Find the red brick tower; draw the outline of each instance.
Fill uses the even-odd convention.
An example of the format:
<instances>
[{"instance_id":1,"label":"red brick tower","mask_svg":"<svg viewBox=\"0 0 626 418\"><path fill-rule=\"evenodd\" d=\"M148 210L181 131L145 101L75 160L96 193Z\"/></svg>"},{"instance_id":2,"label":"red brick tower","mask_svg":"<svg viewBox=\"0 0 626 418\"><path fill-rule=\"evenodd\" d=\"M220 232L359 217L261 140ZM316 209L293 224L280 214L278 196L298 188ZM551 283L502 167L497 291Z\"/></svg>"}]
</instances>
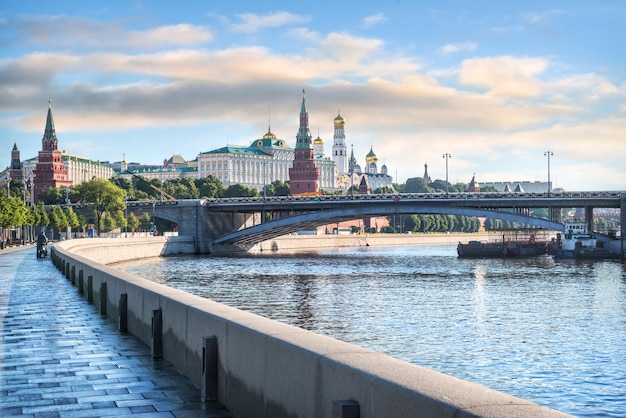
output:
<instances>
[{"instance_id":1,"label":"red brick tower","mask_svg":"<svg viewBox=\"0 0 626 418\"><path fill-rule=\"evenodd\" d=\"M294 157L293 166L289 169L290 189L290 194L295 195L307 193L309 194L318 192L319 188L320 169L315 165L314 158L314 151L312 145L312 139L309 127L308 113L306 108L305 99L305 92L303 89L303 95L300 116L300 124L298 133L296 139L296 146L294 152Z\"/></svg>"},{"instance_id":2,"label":"red brick tower","mask_svg":"<svg viewBox=\"0 0 626 418\"><path fill-rule=\"evenodd\" d=\"M39 194L44 190L50 187L58 188L59 187L68 187L72 186L72 181L68 179L68 172L62 160L62 154L58 149L58 142L56 134L51 109L51 100L48 100L49 105L45 130L42 140L42 149L38 155L38 161L33 171L34 175L34 201L37 202Z\"/></svg>"}]
</instances>

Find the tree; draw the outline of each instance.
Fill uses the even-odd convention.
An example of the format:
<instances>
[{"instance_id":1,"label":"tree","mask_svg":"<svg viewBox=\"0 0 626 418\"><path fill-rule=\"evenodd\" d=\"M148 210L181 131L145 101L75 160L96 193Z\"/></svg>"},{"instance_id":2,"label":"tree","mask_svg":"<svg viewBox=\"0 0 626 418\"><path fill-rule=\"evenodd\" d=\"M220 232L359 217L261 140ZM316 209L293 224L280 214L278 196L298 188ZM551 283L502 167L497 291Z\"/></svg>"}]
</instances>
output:
<instances>
[{"instance_id":1,"label":"tree","mask_svg":"<svg viewBox=\"0 0 626 418\"><path fill-rule=\"evenodd\" d=\"M114 217L110 215L104 215L100 223L103 231L108 232L112 230L117 227ZM100 229L99 227L98 230Z\"/></svg>"},{"instance_id":2,"label":"tree","mask_svg":"<svg viewBox=\"0 0 626 418\"><path fill-rule=\"evenodd\" d=\"M127 226L132 230L130 231L135 232L135 229L137 229L140 223L138 218L137 217L134 213L130 213L128 217L127 218Z\"/></svg>"},{"instance_id":3,"label":"tree","mask_svg":"<svg viewBox=\"0 0 626 418\"><path fill-rule=\"evenodd\" d=\"M235 184L228 187L224 192L223 197L227 198L234 197L256 197L259 195L257 190L253 188L248 188L240 184Z\"/></svg>"},{"instance_id":4,"label":"tree","mask_svg":"<svg viewBox=\"0 0 626 418\"><path fill-rule=\"evenodd\" d=\"M280 180L276 180L270 184L265 186L267 196L288 196L290 187L288 182L281 182Z\"/></svg>"},{"instance_id":5,"label":"tree","mask_svg":"<svg viewBox=\"0 0 626 418\"><path fill-rule=\"evenodd\" d=\"M425 184L424 179L420 177L414 178L409 178L406 183L404 187L404 193L430 193L434 191L433 188Z\"/></svg>"},{"instance_id":6,"label":"tree","mask_svg":"<svg viewBox=\"0 0 626 418\"><path fill-rule=\"evenodd\" d=\"M152 220L151 216L147 213L144 213L140 219L139 221L142 228L143 229L147 231L150 230L151 224L152 224Z\"/></svg>"},{"instance_id":7,"label":"tree","mask_svg":"<svg viewBox=\"0 0 626 418\"><path fill-rule=\"evenodd\" d=\"M69 225L67 218L59 205L54 205L49 208L48 212L50 221L50 226L57 229L58 234L60 239L60 234L62 229L68 227Z\"/></svg>"},{"instance_id":8,"label":"tree","mask_svg":"<svg viewBox=\"0 0 626 418\"><path fill-rule=\"evenodd\" d=\"M101 179L93 179L78 186L84 204L93 211L96 224L96 229L100 234L100 224L102 217L106 214L114 219L119 216L124 216L120 214L125 208L124 199L125 191L109 181Z\"/></svg>"},{"instance_id":9,"label":"tree","mask_svg":"<svg viewBox=\"0 0 626 418\"><path fill-rule=\"evenodd\" d=\"M68 224L68 226L72 229L78 228L81 224L80 220L78 216L71 206L67 208L66 209L65 213Z\"/></svg>"},{"instance_id":10,"label":"tree","mask_svg":"<svg viewBox=\"0 0 626 418\"><path fill-rule=\"evenodd\" d=\"M214 198L221 197L224 191L224 187L221 181L214 175L210 175L204 178L196 180L196 187L198 191L199 198Z\"/></svg>"}]
</instances>

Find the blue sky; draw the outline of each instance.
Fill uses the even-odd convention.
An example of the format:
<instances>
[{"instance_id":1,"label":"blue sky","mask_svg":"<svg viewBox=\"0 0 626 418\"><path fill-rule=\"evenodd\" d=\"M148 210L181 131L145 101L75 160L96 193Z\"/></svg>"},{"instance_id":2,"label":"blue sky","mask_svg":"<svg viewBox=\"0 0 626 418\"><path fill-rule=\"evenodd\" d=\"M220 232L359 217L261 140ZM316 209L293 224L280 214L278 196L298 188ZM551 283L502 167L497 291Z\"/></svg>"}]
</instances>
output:
<instances>
[{"instance_id":1,"label":"blue sky","mask_svg":"<svg viewBox=\"0 0 626 418\"><path fill-rule=\"evenodd\" d=\"M468 183L474 173L478 181L546 181L548 176L546 151L551 151L551 181L567 190L626 190L626 58L623 47L626 1L408 1L313 2L117 1L4 1L0 5L0 167L8 166L14 141L25 158L35 157L41 146L49 97L51 101L60 150L97 160L157 164L177 153L191 161L197 154L227 145L248 145L268 129L294 147L302 92L306 88L311 132L324 138L328 155L332 150L333 120L339 110L346 120L346 139L361 164L371 146L398 182L423 175L425 162L432 178L445 178L445 153L449 153L449 180Z\"/></svg>"}]
</instances>

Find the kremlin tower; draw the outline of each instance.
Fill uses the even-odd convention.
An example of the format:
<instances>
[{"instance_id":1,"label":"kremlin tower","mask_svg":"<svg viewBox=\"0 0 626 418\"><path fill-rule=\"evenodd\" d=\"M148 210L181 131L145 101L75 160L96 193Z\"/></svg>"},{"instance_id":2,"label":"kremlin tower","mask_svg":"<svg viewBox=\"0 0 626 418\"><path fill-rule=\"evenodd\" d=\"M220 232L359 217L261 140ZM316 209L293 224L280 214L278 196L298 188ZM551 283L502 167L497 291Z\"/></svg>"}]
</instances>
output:
<instances>
[{"instance_id":1,"label":"kremlin tower","mask_svg":"<svg viewBox=\"0 0 626 418\"><path fill-rule=\"evenodd\" d=\"M44 134L42 140L42 149L38 155L38 161L33 171L34 177L34 202L37 202L38 195L47 188L68 187L72 186L72 181L68 179L68 172L62 160L62 154L58 149L58 141L56 135L51 109L51 99L48 103L49 106Z\"/></svg>"},{"instance_id":2,"label":"kremlin tower","mask_svg":"<svg viewBox=\"0 0 626 418\"><path fill-rule=\"evenodd\" d=\"M296 146L294 152L293 166L289 169L290 189L290 195L296 195L306 193L315 193L319 191L319 187L320 169L315 165L314 154L309 126L308 114L305 101L305 92L303 89L303 95L300 116L300 121L299 130L296 139Z\"/></svg>"}]
</instances>

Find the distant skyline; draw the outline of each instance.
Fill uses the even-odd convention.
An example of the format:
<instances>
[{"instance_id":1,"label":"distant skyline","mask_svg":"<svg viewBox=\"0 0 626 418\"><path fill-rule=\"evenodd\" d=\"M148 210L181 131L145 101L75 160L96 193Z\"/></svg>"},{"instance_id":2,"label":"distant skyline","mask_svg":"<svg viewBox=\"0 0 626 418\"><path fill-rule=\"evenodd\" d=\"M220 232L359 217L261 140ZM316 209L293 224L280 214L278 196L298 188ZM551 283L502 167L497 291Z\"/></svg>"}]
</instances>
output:
<instances>
[{"instance_id":1,"label":"distant skyline","mask_svg":"<svg viewBox=\"0 0 626 418\"><path fill-rule=\"evenodd\" d=\"M432 179L446 179L444 153L449 155L449 182L469 183L475 172L477 181L548 181L547 151L551 151L549 175L554 187L569 190L626 190L626 59L620 43L626 36L626 3L618 0L553 2L451 1L336 2L324 0L299 3L276 1L250 2L152 1L56 2L8 0L0 4L0 167L8 167L14 142L24 159L38 156L50 98L60 150L97 160L159 164L176 153L191 161L200 153L228 145L248 145L270 129L294 148L302 92L305 88L312 135L324 138L326 155L332 154L333 121L339 110L346 120L346 142L362 166L370 146L398 183L423 175L425 162Z\"/></svg>"}]
</instances>

